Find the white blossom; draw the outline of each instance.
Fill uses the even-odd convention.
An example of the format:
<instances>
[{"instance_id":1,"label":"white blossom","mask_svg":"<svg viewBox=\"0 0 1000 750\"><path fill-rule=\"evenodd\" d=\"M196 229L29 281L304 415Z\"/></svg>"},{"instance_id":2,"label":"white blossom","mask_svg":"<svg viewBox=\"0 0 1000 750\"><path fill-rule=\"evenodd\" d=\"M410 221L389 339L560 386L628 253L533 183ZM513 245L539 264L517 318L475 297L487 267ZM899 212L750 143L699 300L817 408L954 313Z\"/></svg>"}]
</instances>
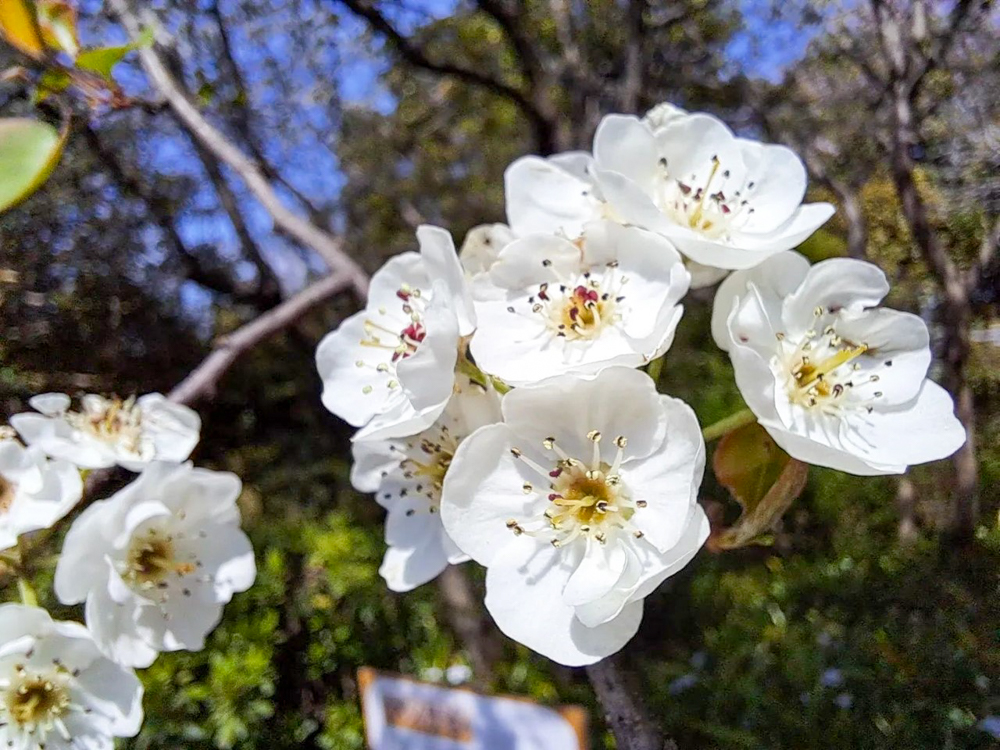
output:
<instances>
[{"instance_id":1,"label":"white blossom","mask_svg":"<svg viewBox=\"0 0 1000 750\"><path fill-rule=\"evenodd\" d=\"M721 286L716 300L715 323L727 311L728 340L715 324L714 335L729 351L740 392L763 426L783 449L802 461L861 475L901 473L909 466L950 456L965 442L965 431L955 416L952 399L945 390L925 377L931 360L927 327L918 316L877 306L890 289L883 273L872 264L850 259L832 259L811 266L795 254L781 254L770 259L748 274L735 274Z\"/></svg>"},{"instance_id":2,"label":"white blossom","mask_svg":"<svg viewBox=\"0 0 1000 750\"><path fill-rule=\"evenodd\" d=\"M106 468L117 464L132 471L139 471L152 461L182 461L188 458L198 442L201 424L198 414L186 406L170 402L162 394L154 393L124 400L89 394L81 397L79 410L71 410L72 400L65 394L49 393L36 396L28 402L38 412L13 415L9 421L28 445L36 445L49 455L86 469Z\"/></svg>"},{"instance_id":3,"label":"white blossom","mask_svg":"<svg viewBox=\"0 0 1000 750\"><path fill-rule=\"evenodd\" d=\"M592 373L616 364L637 368L667 351L684 308L678 303L688 289L689 276L677 252L660 235L608 221L588 223L579 239L573 242L558 236L535 234L513 241L503 250L490 272L490 282L504 294L480 294L482 287L476 286L476 307L479 325L469 347L479 367L513 385L525 384L562 373Z\"/></svg>"},{"instance_id":4,"label":"white blossom","mask_svg":"<svg viewBox=\"0 0 1000 750\"><path fill-rule=\"evenodd\" d=\"M564 153L549 157L527 156L515 160L505 171L505 195L508 223L515 236L522 237L535 233L556 234L571 240L578 237L587 223L604 218L614 218L595 181L593 173L595 167L593 158L589 153L578 151Z\"/></svg>"},{"instance_id":5,"label":"white blossom","mask_svg":"<svg viewBox=\"0 0 1000 750\"><path fill-rule=\"evenodd\" d=\"M823 203L801 205L806 190L806 172L800 159L789 149L736 137L723 122L705 113L674 114L657 127L632 115L609 115L603 119L594 137L594 163L590 172L612 214L622 221L661 233L677 245L678 249L696 263L719 269L741 269L753 267L770 255L794 247L808 237L833 214L833 206Z\"/></svg>"},{"instance_id":6,"label":"white blossom","mask_svg":"<svg viewBox=\"0 0 1000 750\"><path fill-rule=\"evenodd\" d=\"M81 500L83 487L79 470L68 462L61 460L49 460L38 446L25 447L13 440L1 440L0 445L0 551L15 546L20 535L27 532L48 528L68 513Z\"/></svg>"},{"instance_id":7,"label":"white blossom","mask_svg":"<svg viewBox=\"0 0 1000 750\"><path fill-rule=\"evenodd\" d=\"M457 548L443 528L439 514L443 483L459 444L478 427L500 421L499 395L491 388L487 389L472 382L465 376L457 376L453 394L445 410L434 424L422 432L411 437L380 441L355 441L353 445L354 463L351 474L352 483L360 491L374 493L376 500L388 511L385 533L388 548L379 571L391 590L401 592L412 590L437 576L450 564L465 562L469 558Z\"/></svg>"},{"instance_id":8,"label":"white blossom","mask_svg":"<svg viewBox=\"0 0 1000 750\"><path fill-rule=\"evenodd\" d=\"M190 465L154 462L130 484L108 499L93 503L72 523L56 567L55 592L60 601L68 605L86 601L85 620L101 650L124 665L144 667L152 663L159 651L200 650L208 633L218 624L223 606L235 593L248 589L255 577L254 554L248 539L239 527L240 517L236 502L241 490L240 480L233 474L194 468Z\"/></svg>"},{"instance_id":9,"label":"white blossom","mask_svg":"<svg viewBox=\"0 0 1000 750\"><path fill-rule=\"evenodd\" d=\"M142 686L133 671L113 662L101 654L87 629L78 623L55 621L41 608L16 604L2 604L0 608L0 746L14 750L113 750L115 737L134 737L142 724Z\"/></svg>"},{"instance_id":10,"label":"white blossom","mask_svg":"<svg viewBox=\"0 0 1000 750\"><path fill-rule=\"evenodd\" d=\"M322 402L332 412L354 426L361 427L358 439L388 438L413 434L431 425L443 411L451 392L460 338L471 334L476 324L469 291L450 235L442 229L423 225L417 232L421 253L408 252L392 258L372 277L367 307L346 320L322 340L317 350L317 366L323 382Z\"/></svg>"},{"instance_id":11,"label":"white blossom","mask_svg":"<svg viewBox=\"0 0 1000 750\"><path fill-rule=\"evenodd\" d=\"M650 109L642 119L642 122L651 128L654 132L675 122L679 119L689 115L688 111L668 102L664 102L657 105Z\"/></svg>"},{"instance_id":12,"label":"white blossom","mask_svg":"<svg viewBox=\"0 0 1000 750\"><path fill-rule=\"evenodd\" d=\"M485 603L500 629L510 637L560 663L572 666L592 663L620 649L635 633L641 621L644 597L689 562L708 536L709 524L696 499L705 465L705 446L693 411L680 400L656 393L653 381L640 371L615 366L593 377L561 376L507 393L502 402L503 423L482 427L460 445L445 480L441 511L445 529L462 550L487 568Z\"/></svg>"},{"instance_id":13,"label":"white blossom","mask_svg":"<svg viewBox=\"0 0 1000 750\"><path fill-rule=\"evenodd\" d=\"M495 223L479 225L468 231L459 252L459 257L463 268L468 276L473 278L480 274L488 272L496 260L501 250L516 237L506 224Z\"/></svg>"}]
</instances>

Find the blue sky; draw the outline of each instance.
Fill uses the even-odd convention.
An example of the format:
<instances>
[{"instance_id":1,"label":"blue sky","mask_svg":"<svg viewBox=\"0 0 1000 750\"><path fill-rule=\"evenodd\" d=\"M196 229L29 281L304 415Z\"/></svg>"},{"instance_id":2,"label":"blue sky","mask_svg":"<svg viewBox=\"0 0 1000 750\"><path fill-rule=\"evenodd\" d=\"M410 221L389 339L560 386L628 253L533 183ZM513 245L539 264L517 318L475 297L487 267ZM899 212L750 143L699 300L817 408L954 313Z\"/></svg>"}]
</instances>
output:
<instances>
[{"instance_id":1,"label":"blue sky","mask_svg":"<svg viewBox=\"0 0 1000 750\"><path fill-rule=\"evenodd\" d=\"M291 106L268 82L267 60L277 62L295 91L321 91L325 85L336 86L345 102L390 112L396 103L378 82L386 61L369 57L361 43L367 25L344 12L344 21L324 38L325 69L336 71L336 79L326 83L292 57L290 38L281 33L246 35L238 24L230 27L235 55L252 94L257 130L269 156L282 167L283 175L306 194L327 200L335 199L345 181L328 138L338 128L323 107L296 102ZM160 174L192 174L200 184L177 223L181 235L190 246L212 244L223 259L239 256L239 241L228 220L217 209L217 198L186 138L175 134L148 139L140 144L142 159ZM810 38L792 25L773 18L769 11L772 0L739 0L746 21L729 46L730 69L773 80L778 79L786 66L801 56ZM272 232L270 217L246 191L240 180L230 179L231 186L241 198L247 224L273 266L291 290L303 284L310 269L299 251ZM404 34L429 21L452 14L457 4L452 0L411 0L390 16ZM183 306L200 319L212 300L201 288L189 283L183 290ZM298 137L289 142L266 137L270 125L285 117L302 118ZM127 91L139 93L144 90L144 78L135 65L119 65L115 75ZM104 27L84 32L84 42L119 43L125 38L120 29ZM219 0L223 16L230 17L241 12L233 0ZM155 265L163 259L154 241L147 252L147 262ZM84 11L95 12L101 4L96 0L83 0ZM175 16L165 19L168 31L182 21ZM330 0L313 0L318 10L331 7ZM248 263L240 271L248 277L254 272ZM321 142L314 133L325 134L327 142ZM214 72L206 62L206 74Z\"/></svg>"}]
</instances>

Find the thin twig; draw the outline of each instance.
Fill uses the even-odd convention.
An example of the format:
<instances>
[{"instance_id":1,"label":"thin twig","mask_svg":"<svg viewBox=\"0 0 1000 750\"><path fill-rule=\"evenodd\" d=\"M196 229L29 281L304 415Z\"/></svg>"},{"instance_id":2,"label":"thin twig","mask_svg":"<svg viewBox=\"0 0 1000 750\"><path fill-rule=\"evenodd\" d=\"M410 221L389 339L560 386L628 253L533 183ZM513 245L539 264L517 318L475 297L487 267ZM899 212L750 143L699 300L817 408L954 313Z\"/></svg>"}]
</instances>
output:
<instances>
[{"instance_id":1,"label":"thin twig","mask_svg":"<svg viewBox=\"0 0 1000 750\"><path fill-rule=\"evenodd\" d=\"M330 275L312 284L297 294L230 334L219 339L213 351L169 393L169 398L175 402L188 405L202 398L213 394L219 381L235 360L265 339L288 327L318 303L355 284L351 273L343 272Z\"/></svg>"},{"instance_id":2,"label":"thin twig","mask_svg":"<svg viewBox=\"0 0 1000 750\"><path fill-rule=\"evenodd\" d=\"M361 300L367 296L368 276L344 251L340 240L292 211L282 202L258 166L211 124L187 98L152 46L139 49L140 59L153 87L165 98L171 108L190 131L207 149L236 172L271 216L276 226L321 256L334 274L345 277ZM110 6L133 38L138 38L142 27L139 20L129 7L126 0L110 0Z\"/></svg>"}]
</instances>

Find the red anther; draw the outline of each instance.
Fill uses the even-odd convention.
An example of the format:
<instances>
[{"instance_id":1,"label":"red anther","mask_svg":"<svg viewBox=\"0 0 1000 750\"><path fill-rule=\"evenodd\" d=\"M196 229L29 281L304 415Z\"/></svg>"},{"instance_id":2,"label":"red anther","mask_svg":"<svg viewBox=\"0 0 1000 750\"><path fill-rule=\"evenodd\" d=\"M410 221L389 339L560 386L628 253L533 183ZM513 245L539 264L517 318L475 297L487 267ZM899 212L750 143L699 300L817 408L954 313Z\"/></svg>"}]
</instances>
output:
<instances>
[{"instance_id":1,"label":"red anther","mask_svg":"<svg viewBox=\"0 0 1000 750\"><path fill-rule=\"evenodd\" d=\"M405 302L409 300L411 296L411 293L402 289L396 291L396 296L400 299Z\"/></svg>"},{"instance_id":2,"label":"red anther","mask_svg":"<svg viewBox=\"0 0 1000 750\"><path fill-rule=\"evenodd\" d=\"M549 476L555 478L556 478L561 475L562 471L562 469L561 468L557 468L549 472Z\"/></svg>"}]
</instances>

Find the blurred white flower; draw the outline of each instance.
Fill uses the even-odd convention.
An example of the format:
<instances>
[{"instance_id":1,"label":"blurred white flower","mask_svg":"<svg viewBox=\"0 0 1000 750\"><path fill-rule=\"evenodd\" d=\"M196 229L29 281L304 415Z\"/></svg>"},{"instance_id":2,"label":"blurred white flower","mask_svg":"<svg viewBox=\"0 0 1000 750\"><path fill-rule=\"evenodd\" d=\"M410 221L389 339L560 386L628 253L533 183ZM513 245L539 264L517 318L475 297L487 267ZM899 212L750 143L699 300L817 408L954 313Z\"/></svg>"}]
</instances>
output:
<instances>
[{"instance_id":1,"label":"blurred white flower","mask_svg":"<svg viewBox=\"0 0 1000 750\"><path fill-rule=\"evenodd\" d=\"M504 294L480 294L483 288L477 286L476 311L480 323L469 348L480 368L516 386L563 373L593 373L615 364L638 368L668 350L684 308L678 303L687 290L690 276L670 243L655 233L606 221L588 223L582 236L575 243L558 236L535 234L514 241L503 250L490 272L490 282Z\"/></svg>"},{"instance_id":2,"label":"blurred white flower","mask_svg":"<svg viewBox=\"0 0 1000 750\"><path fill-rule=\"evenodd\" d=\"M655 106L647 112L645 116L642 118L642 122L650 127L654 132L671 124L679 119L688 115L687 111L669 102L665 102Z\"/></svg>"},{"instance_id":3,"label":"blurred white flower","mask_svg":"<svg viewBox=\"0 0 1000 750\"><path fill-rule=\"evenodd\" d=\"M323 382L322 402L329 410L352 425L360 428L357 439L381 439L415 434L434 423L450 397L460 338L471 334L475 327L475 317L464 274L449 233L436 227L422 226L417 231L421 252L406 252L389 260L372 278L367 308L350 317L321 341L317 350L317 366Z\"/></svg>"},{"instance_id":4,"label":"blurred white flower","mask_svg":"<svg viewBox=\"0 0 1000 750\"><path fill-rule=\"evenodd\" d=\"M154 393L124 400L89 394L82 397L80 411L71 410L71 397L58 393L49 393L36 396L28 402L38 413L23 413L12 416L10 422L27 444L36 445L49 455L86 469L106 468L117 464L132 471L139 471L152 461L182 461L187 459L198 443L201 424L198 414L186 406L170 402L162 394Z\"/></svg>"},{"instance_id":5,"label":"blurred white flower","mask_svg":"<svg viewBox=\"0 0 1000 750\"><path fill-rule=\"evenodd\" d=\"M503 423L480 428L459 447L445 480L441 514L446 529L458 546L487 569L486 605L503 633L560 663L575 666L592 663L620 649L635 633L641 621L644 597L690 561L708 536L709 524L696 499L705 465L705 448L696 416L682 401L657 393L651 379L640 371L615 366L591 378L562 376L509 392L502 401Z\"/></svg>"},{"instance_id":6,"label":"blurred white flower","mask_svg":"<svg viewBox=\"0 0 1000 750\"><path fill-rule=\"evenodd\" d=\"M464 271L471 277L488 272L496 260L500 251L516 238L511 229L506 224L497 223L478 225L468 231L459 252L459 257Z\"/></svg>"},{"instance_id":7,"label":"blurred white flower","mask_svg":"<svg viewBox=\"0 0 1000 750\"><path fill-rule=\"evenodd\" d=\"M48 459L38 446L25 447L13 440L2 440L0 444L0 551L15 546L20 534L50 527L69 512L81 500L83 487L78 469L66 461Z\"/></svg>"},{"instance_id":8,"label":"blurred white flower","mask_svg":"<svg viewBox=\"0 0 1000 750\"><path fill-rule=\"evenodd\" d=\"M592 175L604 200L611 206L610 213L622 221L656 231L674 242L679 250L694 261L713 268L740 269L752 267L774 253L794 247L808 237L832 215L834 208L824 203L802 205L806 187L806 172L801 160L789 149L736 137L723 122L705 113L677 114L654 118L658 127L631 115L609 115L603 119L595 135Z\"/></svg>"},{"instance_id":9,"label":"blurred white flower","mask_svg":"<svg viewBox=\"0 0 1000 750\"><path fill-rule=\"evenodd\" d=\"M472 670L469 666L462 664L455 664L447 668L445 672L445 677L450 684L455 685L460 685L469 681L473 674Z\"/></svg>"},{"instance_id":10,"label":"blurred white flower","mask_svg":"<svg viewBox=\"0 0 1000 750\"><path fill-rule=\"evenodd\" d=\"M132 670L116 664L101 654L87 629L77 623L54 621L44 609L16 604L2 604L0 608L0 746L17 750L113 750L115 737L131 737L137 734L142 722L142 686Z\"/></svg>"},{"instance_id":11,"label":"blurred white flower","mask_svg":"<svg viewBox=\"0 0 1000 750\"><path fill-rule=\"evenodd\" d=\"M56 567L55 594L65 605L86 601L86 622L101 650L120 663L141 668L151 664L159 651L201 650L206 635L218 624L223 606L235 593L248 589L255 577L254 555L249 540L239 527L240 517L236 502L241 490L240 480L233 474L194 468L190 465L154 462L133 482L108 499L93 503L74 522L67 535Z\"/></svg>"},{"instance_id":12,"label":"blurred white flower","mask_svg":"<svg viewBox=\"0 0 1000 750\"><path fill-rule=\"evenodd\" d=\"M445 410L436 422L424 431L411 437L382 441L355 441L353 445L354 462L351 473L352 484L360 491L374 493L376 500L388 511L385 533L388 548L379 571L391 590L403 593L432 580L450 564L465 562L469 558L457 548L443 528L439 514L443 483L459 444L478 427L500 421L500 402L498 394L492 389L487 390L461 375L456 378L455 391Z\"/></svg>"},{"instance_id":13,"label":"blurred white flower","mask_svg":"<svg viewBox=\"0 0 1000 750\"><path fill-rule=\"evenodd\" d=\"M917 315L876 307L890 289L883 273L872 264L850 259L831 259L811 266L794 253L773 257L747 275L735 274L721 286L716 299L714 336L730 354L740 392L762 425L785 451L802 461L860 475L903 473L908 466L950 456L965 442L965 431L955 416L951 395L926 377L931 358L927 327ZM719 316L727 312L728 337L719 330Z\"/></svg>"}]
</instances>

